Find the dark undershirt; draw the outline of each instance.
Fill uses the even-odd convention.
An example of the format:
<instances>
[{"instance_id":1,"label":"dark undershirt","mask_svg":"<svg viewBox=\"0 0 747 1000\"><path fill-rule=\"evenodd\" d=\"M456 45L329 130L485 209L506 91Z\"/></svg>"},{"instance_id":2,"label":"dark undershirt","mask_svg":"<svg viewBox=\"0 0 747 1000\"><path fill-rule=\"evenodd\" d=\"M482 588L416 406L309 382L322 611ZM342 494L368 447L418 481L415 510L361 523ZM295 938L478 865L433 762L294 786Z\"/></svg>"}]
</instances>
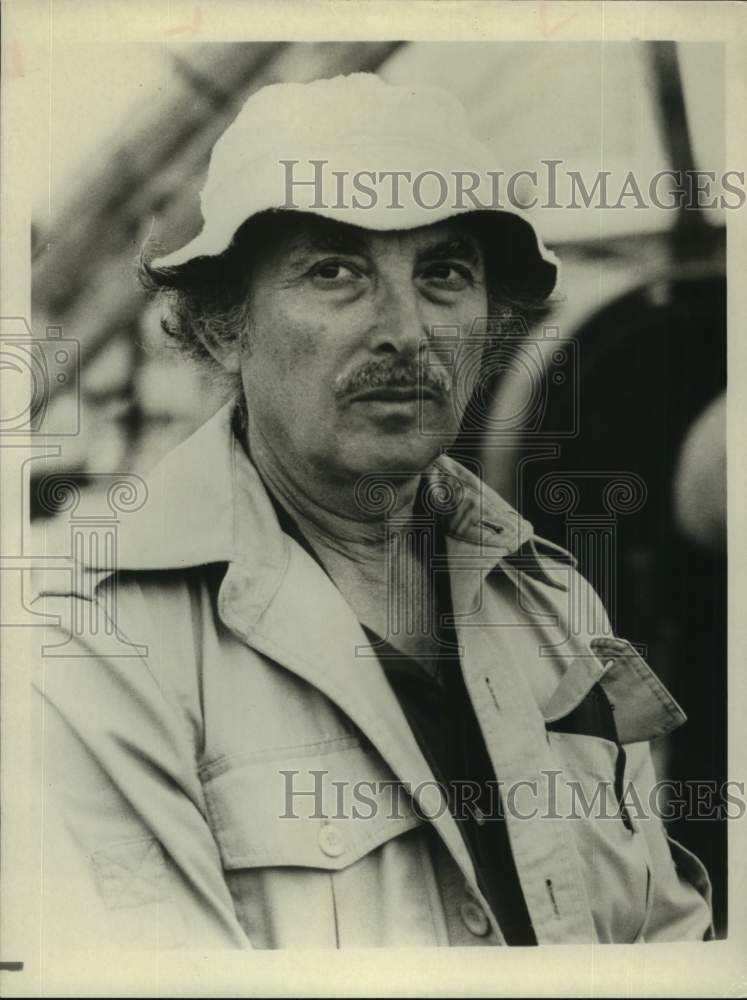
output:
<instances>
[{"instance_id":1,"label":"dark undershirt","mask_svg":"<svg viewBox=\"0 0 747 1000\"><path fill-rule=\"evenodd\" d=\"M458 654L457 637L452 621L452 606L448 573L434 573L439 614L435 616L439 650L438 669L432 677L411 657L401 652L362 624L370 643L382 653L380 661L422 752L436 779L444 790L472 860L480 889L487 900L508 945L533 945L537 943L516 870L496 785L496 779L481 730L465 685ZM321 560L294 520L268 490L283 530L298 542L326 572ZM445 556L445 542L442 531L436 528L434 541L437 555ZM480 793L470 800L465 792L463 782L478 788ZM486 818L478 821L475 806Z\"/></svg>"}]
</instances>

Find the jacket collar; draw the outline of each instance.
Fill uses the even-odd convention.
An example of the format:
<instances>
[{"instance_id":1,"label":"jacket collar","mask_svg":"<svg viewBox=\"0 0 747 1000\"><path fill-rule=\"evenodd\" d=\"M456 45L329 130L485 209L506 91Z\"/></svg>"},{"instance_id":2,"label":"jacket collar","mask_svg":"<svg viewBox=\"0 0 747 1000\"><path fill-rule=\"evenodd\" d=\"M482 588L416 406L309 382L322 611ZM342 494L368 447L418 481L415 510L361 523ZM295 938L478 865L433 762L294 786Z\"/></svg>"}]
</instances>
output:
<instances>
[{"instance_id":1,"label":"jacket collar","mask_svg":"<svg viewBox=\"0 0 747 1000\"><path fill-rule=\"evenodd\" d=\"M174 570L220 562L238 562L250 569L260 570L285 564L286 540L261 479L234 431L234 402L224 405L211 419L161 461L147 476L148 496L141 509L124 514L117 526L117 569L128 571ZM424 473L434 512L441 510L446 534L451 539L450 554L480 555L486 570L519 550L534 535L530 524L464 466L442 455ZM111 569L91 561L86 569L111 573Z\"/></svg>"}]
</instances>

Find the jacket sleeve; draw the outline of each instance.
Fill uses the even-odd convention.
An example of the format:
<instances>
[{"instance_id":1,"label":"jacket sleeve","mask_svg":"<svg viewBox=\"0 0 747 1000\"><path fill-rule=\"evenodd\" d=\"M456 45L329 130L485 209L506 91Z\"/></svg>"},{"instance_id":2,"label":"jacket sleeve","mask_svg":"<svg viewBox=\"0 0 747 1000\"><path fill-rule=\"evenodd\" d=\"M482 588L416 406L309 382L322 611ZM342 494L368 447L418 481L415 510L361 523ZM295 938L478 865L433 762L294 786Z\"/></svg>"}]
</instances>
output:
<instances>
[{"instance_id":1,"label":"jacket sleeve","mask_svg":"<svg viewBox=\"0 0 747 1000\"><path fill-rule=\"evenodd\" d=\"M46 630L33 667L37 784L42 804L44 859L44 907L47 937L79 947L252 947L237 920L216 847L205 814L193 745L163 682L152 674L144 657L104 652L106 635L72 637L63 627ZM62 621L86 620L88 602L77 597L54 597L43 600L43 613L57 613Z\"/></svg>"},{"instance_id":2,"label":"jacket sleeve","mask_svg":"<svg viewBox=\"0 0 747 1000\"><path fill-rule=\"evenodd\" d=\"M639 743L626 747L630 764L629 779L633 785L632 794L628 796L628 803L638 814L638 824L646 838L650 859L651 883L647 918L641 935L645 941L661 941L706 940L713 938L710 881L705 867L697 857L667 835L662 820L655 812L656 797L652 792L657 782L648 743Z\"/></svg>"}]
</instances>

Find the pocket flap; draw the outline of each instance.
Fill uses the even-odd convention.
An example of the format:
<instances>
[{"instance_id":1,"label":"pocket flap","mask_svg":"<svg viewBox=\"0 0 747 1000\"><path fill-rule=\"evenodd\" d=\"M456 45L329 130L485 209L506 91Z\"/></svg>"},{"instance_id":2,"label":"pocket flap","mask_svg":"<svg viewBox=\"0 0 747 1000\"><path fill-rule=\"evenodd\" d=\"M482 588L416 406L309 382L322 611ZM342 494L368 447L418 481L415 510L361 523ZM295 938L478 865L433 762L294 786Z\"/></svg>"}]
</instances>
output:
<instances>
[{"instance_id":1,"label":"pocket flap","mask_svg":"<svg viewBox=\"0 0 747 1000\"><path fill-rule=\"evenodd\" d=\"M668 734L686 721L685 713L653 671L628 641L616 638L596 638L591 641L592 656L573 659L544 710L545 724L554 723L568 715L586 698L597 683L601 684L613 711L618 741L622 744L646 741Z\"/></svg>"},{"instance_id":2,"label":"pocket flap","mask_svg":"<svg viewBox=\"0 0 747 1000\"><path fill-rule=\"evenodd\" d=\"M353 737L310 748L291 748L284 754L262 759L255 757L225 761L220 770L203 779L209 819L225 868L295 866L338 870L346 867L382 844L421 824L406 793L377 755L369 752Z\"/></svg>"},{"instance_id":3,"label":"pocket flap","mask_svg":"<svg viewBox=\"0 0 747 1000\"><path fill-rule=\"evenodd\" d=\"M649 740L668 734L688 720L682 709L646 662L627 641L615 638L598 638L591 641L591 648L606 668L600 680L615 714L615 721L619 741L623 744Z\"/></svg>"}]
</instances>

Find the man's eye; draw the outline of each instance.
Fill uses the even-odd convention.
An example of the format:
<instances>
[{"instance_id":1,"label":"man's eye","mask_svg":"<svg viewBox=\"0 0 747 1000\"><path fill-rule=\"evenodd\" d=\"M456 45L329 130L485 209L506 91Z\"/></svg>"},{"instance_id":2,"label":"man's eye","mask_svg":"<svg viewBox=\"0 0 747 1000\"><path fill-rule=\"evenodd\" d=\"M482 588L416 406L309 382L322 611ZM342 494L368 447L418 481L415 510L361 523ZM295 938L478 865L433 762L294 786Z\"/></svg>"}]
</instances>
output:
<instances>
[{"instance_id":1,"label":"man's eye","mask_svg":"<svg viewBox=\"0 0 747 1000\"><path fill-rule=\"evenodd\" d=\"M474 284L474 276L469 266L448 262L438 262L428 266L423 273L423 278L430 283L447 290L460 290Z\"/></svg>"},{"instance_id":2,"label":"man's eye","mask_svg":"<svg viewBox=\"0 0 747 1000\"><path fill-rule=\"evenodd\" d=\"M360 272L355 266L348 262L340 261L323 261L313 267L311 271L311 276L322 284L338 285L347 283L355 280L360 277Z\"/></svg>"}]
</instances>

